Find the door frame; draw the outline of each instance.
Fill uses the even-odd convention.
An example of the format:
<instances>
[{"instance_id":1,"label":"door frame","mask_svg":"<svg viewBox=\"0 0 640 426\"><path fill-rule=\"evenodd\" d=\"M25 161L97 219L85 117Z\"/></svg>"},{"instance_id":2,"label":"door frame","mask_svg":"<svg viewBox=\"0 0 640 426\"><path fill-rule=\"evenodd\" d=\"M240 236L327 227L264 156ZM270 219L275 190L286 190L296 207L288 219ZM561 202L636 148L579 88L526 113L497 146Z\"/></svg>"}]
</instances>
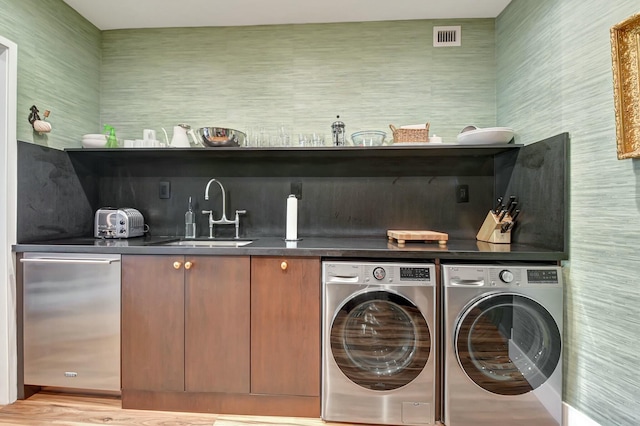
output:
<instances>
[{"instance_id":1,"label":"door frame","mask_svg":"<svg viewBox=\"0 0 640 426\"><path fill-rule=\"evenodd\" d=\"M10 404L17 399L17 355L16 332L16 279L15 256L10 247L16 243L17 173L17 44L0 36L0 157L0 212L0 405Z\"/></svg>"}]
</instances>

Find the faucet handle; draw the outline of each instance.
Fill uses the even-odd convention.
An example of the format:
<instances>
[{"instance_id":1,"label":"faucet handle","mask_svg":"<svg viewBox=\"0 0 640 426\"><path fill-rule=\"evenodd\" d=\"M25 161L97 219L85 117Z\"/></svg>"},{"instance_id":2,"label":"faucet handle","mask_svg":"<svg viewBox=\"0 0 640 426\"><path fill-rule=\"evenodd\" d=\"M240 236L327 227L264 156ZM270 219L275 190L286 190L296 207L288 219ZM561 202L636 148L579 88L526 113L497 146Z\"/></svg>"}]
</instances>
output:
<instances>
[{"instance_id":1,"label":"faucet handle","mask_svg":"<svg viewBox=\"0 0 640 426\"><path fill-rule=\"evenodd\" d=\"M247 211L245 210L236 210L235 213L235 218L233 222L231 222L235 224L235 231L236 231L235 235L235 239L239 239L239 235L240 221L239 215L243 215L247 213Z\"/></svg>"},{"instance_id":2,"label":"faucet handle","mask_svg":"<svg viewBox=\"0 0 640 426\"><path fill-rule=\"evenodd\" d=\"M208 219L210 226L211 227L213 223L213 210L202 210L202 214L206 215L207 213L209 217Z\"/></svg>"}]
</instances>

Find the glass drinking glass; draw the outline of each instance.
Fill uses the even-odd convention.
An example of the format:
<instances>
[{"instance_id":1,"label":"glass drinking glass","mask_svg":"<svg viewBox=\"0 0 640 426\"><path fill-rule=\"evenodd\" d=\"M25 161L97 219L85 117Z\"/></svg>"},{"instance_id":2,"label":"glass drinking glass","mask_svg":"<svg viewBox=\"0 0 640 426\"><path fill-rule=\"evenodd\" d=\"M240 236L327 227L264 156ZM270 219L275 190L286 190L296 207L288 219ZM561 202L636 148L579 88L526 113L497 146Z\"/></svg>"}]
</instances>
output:
<instances>
[{"instance_id":1,"label":"glass drinking glass","mask_svg":"<svg viewBox=\"0 0 640 426\"><path fill-rule=\"evenodd\" d=\"M302 147L309 146L311 145L312 137L309 135L300 133L299 135L298 133L298 145Z\"/></svg>"},{"instance_id":2,"label":"glass drinking glass","mask_svg":"<svg viewBox=\"0 0 640 426\"><path fill-rule=\"evenodd\" d=\"M279 145L284 147L292 145L291 144L291 135L289 130L287 126L283 124L281 124L278 128L278 143Z\"/></svg>"},{"instance_id":3,"label":"glass drinking glass","mask_svg":"<svg viewBox=\"0 0 640 426\"><path fill-rule=\"evenodd\" d=\"M323 146L324 146L324 144L325 138L323 134L315 133L314 132L311 136L312 140L311 141L312 146L316 147Z\"/></svg>"}]
</instances>

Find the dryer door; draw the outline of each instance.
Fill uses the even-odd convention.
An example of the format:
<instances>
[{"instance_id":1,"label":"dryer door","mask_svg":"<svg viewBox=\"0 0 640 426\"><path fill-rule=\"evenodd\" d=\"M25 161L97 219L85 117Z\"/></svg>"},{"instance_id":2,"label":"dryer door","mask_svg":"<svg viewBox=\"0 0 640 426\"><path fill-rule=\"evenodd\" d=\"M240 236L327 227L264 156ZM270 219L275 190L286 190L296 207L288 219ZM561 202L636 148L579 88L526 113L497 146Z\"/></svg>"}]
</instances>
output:
<instances>
[{"instance_id":1,"label":"dryer door","mask_svg":"<svg viewBox=\"0 0 640 426\"><path fill-rule=\"evenodd\" d=\"M378 391L385 391L399 388L411 382L422 372L429 358L431 350L431 335L427 322L421 312L411 301L397 294L385 291L374 291L360 294L345 302L338 311L332 323L330 337L332 354L340 370L353 382L365 388Z\"/></svg>"},{"instance_id":2,"label":"dryer door","mask_svg":"<svg viewBox=\"0 0 640 426\"><path fill-rule=\"evenodd\" d=\"M492 393L503 395L519 395L532 391L544 383L556 369L561 355L561 334L552 316L542 305L527 297L518 294L500 293L485 297L471 304L464 310L457 323L454 340L458 362L469 378L479 386Z\"/></svg>"}]
</instances>

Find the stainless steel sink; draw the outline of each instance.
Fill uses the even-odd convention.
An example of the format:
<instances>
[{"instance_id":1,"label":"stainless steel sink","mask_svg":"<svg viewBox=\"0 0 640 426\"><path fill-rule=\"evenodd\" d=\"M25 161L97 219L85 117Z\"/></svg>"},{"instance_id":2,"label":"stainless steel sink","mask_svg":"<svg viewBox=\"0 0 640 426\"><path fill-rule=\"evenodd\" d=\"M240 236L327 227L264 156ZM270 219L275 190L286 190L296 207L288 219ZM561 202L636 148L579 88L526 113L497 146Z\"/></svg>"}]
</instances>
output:
<instances>
[{"instance_id":1,"label":"stainless steel sink","mask_svg":"<svg viewBox=\"0 0 640 426\"><path fill-rule=\"evenodd\" d=\"M170 246L197 247L240 247L248 245L254 242L253 240L212 240L184 240L168 242L161 245Z\"/></svg>"}]
</instances>

